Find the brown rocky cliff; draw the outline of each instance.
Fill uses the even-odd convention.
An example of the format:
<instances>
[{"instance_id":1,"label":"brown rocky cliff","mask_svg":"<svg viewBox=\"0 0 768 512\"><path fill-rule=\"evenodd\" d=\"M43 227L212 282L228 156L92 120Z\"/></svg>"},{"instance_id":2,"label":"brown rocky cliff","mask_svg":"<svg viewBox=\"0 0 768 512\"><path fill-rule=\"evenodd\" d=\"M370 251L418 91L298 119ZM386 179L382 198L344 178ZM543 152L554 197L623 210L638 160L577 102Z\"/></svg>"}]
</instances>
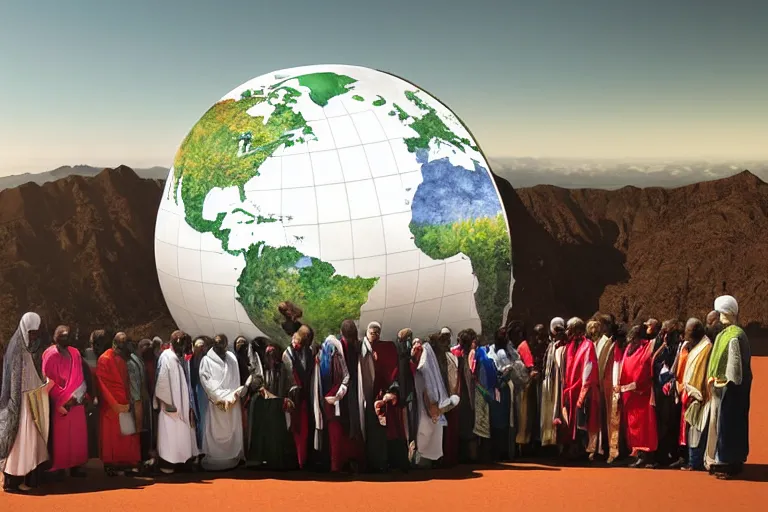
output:
<instances>
[{"instance_id":1,"label":"brown rocky cliff","mask_svg":"<svg viewBox=\"0 0 768 512\"><path fill-rule=\"evenodd\" d=\"M740 301L742 322L768 328L768 239L768 185L746 171L731 178L674 189L567 190L549 186L515 190L504 179L496 179L511 223L515 281L512 314L530 321L546 323L554 316L589 316L598 310L612 312L630 322L652 315L658 318L704 316L711 308L714 297L727 291ZM0 192L0 343L8 340L25 310L41 312L50 330L60 323L67 323L85 338L93 328L125 329L137 336L166 335L175 327L163 300L155 270L153 241L156 214L162 192L162 182L142 179L127 167L108 169L93 178L69 177L43 185L29 184Z\"/></svg>"},{"instance_id":2,"label":"brown rocky cliff","mask_svg":"<svg viewBox=\"0 0 768 512\"><path fill-rule=\"evenodd\" d=\"M619 190L569 190L548 186L512 190L508 183L497 179L510 219L513 243L515 285L512 314L540 323L554 316L589 316L598 310L613 313L630 322L650 317L684 319L693 315L702 317L711 310L715 297L726 292L739 299L741 322L755 329L768 326L768 238L768 185L747 171L729 178L672 189L627 187Z\"/></svg>"},{"instance_id":3,"label":"brown rocky cliff","mask_svg":"<svg viewBox=\"0 0 768 512\"><path fill-rule=\"evenodd\" d=\"M5 343L16 329L20 317L26 310L41 313L49 330L61 323L69 324L73 330L79 327L81 337L87 337L93 328L117 329L132 328L138 337L159 330L166 330L173 326L159 287L154 262L154 224L162 190L161 181L140 179L130 168L122 166L115 169L106 169L93 178L72 176L42 185L31 183L0 192L0 342Z\"/></svg>"}]
</instances>

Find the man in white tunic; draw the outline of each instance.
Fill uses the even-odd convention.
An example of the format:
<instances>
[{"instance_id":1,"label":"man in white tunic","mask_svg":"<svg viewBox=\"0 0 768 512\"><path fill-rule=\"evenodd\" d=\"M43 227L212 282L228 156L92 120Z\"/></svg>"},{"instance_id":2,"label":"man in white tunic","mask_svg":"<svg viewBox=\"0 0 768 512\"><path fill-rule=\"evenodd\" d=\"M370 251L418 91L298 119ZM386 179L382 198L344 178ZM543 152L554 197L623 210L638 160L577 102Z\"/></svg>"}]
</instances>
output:
<instances>
[{"instance_id":1,"label":"man in white tunic","mask_svg":"<svg viewBox=\"0 0 768 512\"><path fill-rule=\"evenodd\" d=\"M42 354L44 348L40 338L41 318L35 313L29 312L23 316L16 331L8 345L4 360L2 391L0 395L0 468L4 471L3 485L5 492L27 492L38 483L37 471L38 466L49 459L47 447L49 423L49 404L48 391L53 386L53 382L44 378L42 372Z\"/></svg>"},{"instance_id":2,"label":"man in white tunic","mask_svg":"<svg viewBox=\"0 0 768 512\"><path fill-rule=\"evenodd\" d=\"M200 381L210 403L206 411L203 445L204 458L202 462L203 470L225 470L235 468L244 458L244 450L242 420L242 409L238 402L246 389L240 385L238 362L234 354L228 350L228 341L225 335L216 335L213 348L207 352L200 365Z\"/></svg>"},{"instance_id":3,"label":"man in white tunic","mask_svg":"<svg viewBox=\"0 0 768 512\"><path fill-rule=\"evenodd\" d=\"M185 336L180 330L171 335L171 349L162 352L158 362L158 373L155 389L154 409L159 409L157 450L161 461L161 471L170 475L174 470L174 466L187 463L199 454L196 442L194 409L190 400L191 388L189 376L185 370L183 355Z\"/></svg>"}]
</instances>

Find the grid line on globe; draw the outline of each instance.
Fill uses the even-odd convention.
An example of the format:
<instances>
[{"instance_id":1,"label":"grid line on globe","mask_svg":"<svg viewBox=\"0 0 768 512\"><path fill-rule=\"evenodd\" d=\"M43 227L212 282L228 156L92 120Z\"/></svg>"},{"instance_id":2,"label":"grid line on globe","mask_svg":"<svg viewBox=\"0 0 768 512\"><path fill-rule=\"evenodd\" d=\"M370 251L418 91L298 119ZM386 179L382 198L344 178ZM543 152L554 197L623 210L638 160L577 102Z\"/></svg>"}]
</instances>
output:
<instances>
[{"instance_id":1,"label":"grid line on globe","mask_svg":"<svg viewBox=\"0 0 768 512\"><path fill-rule=\"evenodd\" d=\"M386 338L407 326L422 334L442 326L492 331L499 325L511 299L511 254L507 220L487 162L470 133L447 107L414 85L390 74L354 66L311 66L262 75L233 90L204 114L182 143L168 177L157 219L155 249L159 281L171 314L179 327L192 334L264 335L284 345L289 341L281 329L276 304L289 299L304 308L306 321L322 336L337 332L342 320L351 318L364 325L373 320L381 321Z\"/></svg>"}]
</instances>

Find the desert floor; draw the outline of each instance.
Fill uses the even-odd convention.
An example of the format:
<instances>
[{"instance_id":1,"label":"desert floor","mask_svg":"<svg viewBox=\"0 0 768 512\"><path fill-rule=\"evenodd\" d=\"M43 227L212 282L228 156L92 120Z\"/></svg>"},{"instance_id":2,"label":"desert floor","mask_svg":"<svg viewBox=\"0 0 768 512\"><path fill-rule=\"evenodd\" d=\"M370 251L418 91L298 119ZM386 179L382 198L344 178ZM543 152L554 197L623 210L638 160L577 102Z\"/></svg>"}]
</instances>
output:
<instances>
[{"instance_id":1,"label":"desert floor","mask_svg":"<svg viewBox=\"0 0 768 512\"><path fill-rule=\"evenodd\" d=\"M266 475L248 471L153 479L107 478L97 469L90 470L89 479L71 480L46 488L47 495L16 496L0 494L0 509L13 511L80 512L91 510L160 510L164 512L204 508L218 512L233 510L329 511L456 510L478 507L496 508L502 503L515 510L544 511L575 510L648 511L667 508L676 512L690 510L705 511L764 510L768 501L768 387L763 379L768 375L768 358L753 358L755 378L752 395L749 462L740 480L718 481L704 473L688 473L679 471L597 467L553 467L548 465L519 463L490 467L472 467L377 477L365 477L355 480L327 475L296 473Z\"/></svg>"}]
</instances>

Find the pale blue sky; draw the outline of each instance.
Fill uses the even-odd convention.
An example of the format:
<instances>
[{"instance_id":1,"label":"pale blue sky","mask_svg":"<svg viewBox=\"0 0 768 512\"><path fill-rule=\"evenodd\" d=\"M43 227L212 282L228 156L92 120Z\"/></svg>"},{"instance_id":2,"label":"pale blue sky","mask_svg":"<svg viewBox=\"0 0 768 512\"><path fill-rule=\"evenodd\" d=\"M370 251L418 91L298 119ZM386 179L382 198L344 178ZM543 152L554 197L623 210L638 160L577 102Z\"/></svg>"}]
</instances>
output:
<instances>
[{"instance_id":1,"label":"pale blue sky","mask_svg":"<svg viewBox=\"0 0 768 512\"><path fill-rule=\"evenodd\" d=\"M321 0L274 1L4 0L0 5L0 175L46 170L65 164L168 166L187 131L213 102L244 81L273 70L305 64L331 63L364 65L393 72L429 90L449 106L467 123L489 156L654 157L707 157L768 158L768 2L764 0L535 0L474 0L467 2L412 0L365 1Z\"/></svg>"}]
</instances>

